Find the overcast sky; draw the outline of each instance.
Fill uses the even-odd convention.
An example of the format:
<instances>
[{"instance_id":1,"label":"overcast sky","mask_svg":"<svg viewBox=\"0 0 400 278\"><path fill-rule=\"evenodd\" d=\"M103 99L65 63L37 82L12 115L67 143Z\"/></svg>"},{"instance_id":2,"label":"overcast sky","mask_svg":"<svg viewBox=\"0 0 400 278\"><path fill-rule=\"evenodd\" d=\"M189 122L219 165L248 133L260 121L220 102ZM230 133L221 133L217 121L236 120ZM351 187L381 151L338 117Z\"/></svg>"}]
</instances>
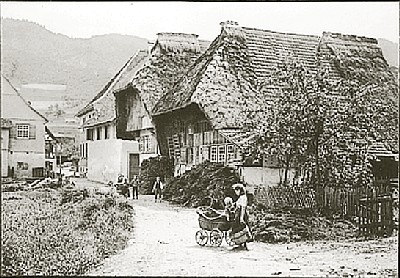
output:
<instances>
[{"instance_id":1,"label":"overcast sky","mask_svg":"<svg viewBox=\"0 0 400 278\"><path fill-rule=\"evenodd\" d=\"M384 38L398 43L399 37L399 2L258 2L1 2L1 16L19 19L26 19L44 25L48 30L75 38L86 38L96 35L115 33L133 35L154 40L157 32L178 32L199 34L199 39L212 40L220 33L220 21L233 20L243 26L282 32L319 35L324 31L336 32L378 38Z\"/></svg>"}]
</instances>

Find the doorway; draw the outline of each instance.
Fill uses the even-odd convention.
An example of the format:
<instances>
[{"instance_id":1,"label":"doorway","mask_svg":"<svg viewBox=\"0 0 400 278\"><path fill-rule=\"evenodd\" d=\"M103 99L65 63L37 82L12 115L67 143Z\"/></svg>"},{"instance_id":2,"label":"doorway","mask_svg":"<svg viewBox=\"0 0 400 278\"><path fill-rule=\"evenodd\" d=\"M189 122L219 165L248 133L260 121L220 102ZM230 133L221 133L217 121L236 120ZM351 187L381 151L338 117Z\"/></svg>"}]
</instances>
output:
<instances>
[{"instance_id":1,"label":"doorway","mask_svg":"<svg viewBox=\"0 0 400 278\"><path fill-rule=\"evenodd\" d=\"M139 154L129 154L129 170L128 177L130 181L134 175L139 175L140 171Z\"/></svg>"}]
</instances>

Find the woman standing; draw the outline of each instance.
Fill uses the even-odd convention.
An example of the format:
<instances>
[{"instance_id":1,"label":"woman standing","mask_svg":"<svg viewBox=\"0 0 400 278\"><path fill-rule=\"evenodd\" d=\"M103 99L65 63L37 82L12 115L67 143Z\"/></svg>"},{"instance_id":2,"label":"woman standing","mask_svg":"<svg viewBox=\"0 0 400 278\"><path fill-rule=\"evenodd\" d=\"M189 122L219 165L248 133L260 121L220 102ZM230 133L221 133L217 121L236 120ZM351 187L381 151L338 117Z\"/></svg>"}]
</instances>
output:
<instances>
[{"instance_id":1,"label":"woman standing","mask_svg":"<svg viewBox=\"0 0 400 278\"><path fill-rule=\"evenodd\" d=\"M248 203L247 198L243 184L234 184L232 187L235 193L238 198L235 203L236 207L235 218L232 228L231 240L237 245L233 249L242 249L247 250L247 242L251 241L252 237L251 232L248 225L248 218L247 207Z\"/></svg>"}]
</instances>

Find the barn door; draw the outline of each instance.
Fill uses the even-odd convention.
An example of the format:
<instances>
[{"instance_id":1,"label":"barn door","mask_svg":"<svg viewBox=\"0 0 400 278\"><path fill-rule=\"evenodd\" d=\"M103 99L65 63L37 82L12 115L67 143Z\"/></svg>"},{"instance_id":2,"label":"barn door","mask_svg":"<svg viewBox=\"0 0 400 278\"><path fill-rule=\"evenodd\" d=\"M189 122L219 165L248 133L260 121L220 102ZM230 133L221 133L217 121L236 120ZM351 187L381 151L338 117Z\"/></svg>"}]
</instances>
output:
<instances>
[{"instance_id":1,"label":"barn door","mask_svg":"<svg viewBox=\"0 0 400 278\"><path fill-rule=\"evenodd\" d=\"M139 161L139 154L129 154L129 180L131 180L134 175L139 175L140 170Z\"/></svg>"}]
</instances>

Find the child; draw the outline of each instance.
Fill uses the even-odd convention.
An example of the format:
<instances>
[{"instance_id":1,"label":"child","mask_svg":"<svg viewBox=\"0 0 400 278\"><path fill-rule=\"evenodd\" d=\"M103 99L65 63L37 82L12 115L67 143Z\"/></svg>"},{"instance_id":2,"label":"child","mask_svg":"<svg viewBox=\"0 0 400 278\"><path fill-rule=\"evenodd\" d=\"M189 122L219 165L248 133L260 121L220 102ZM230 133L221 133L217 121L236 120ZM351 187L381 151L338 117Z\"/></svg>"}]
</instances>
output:
<instances>
[{"instance_id":1,"label":"child","mask_svg":"<svg viewBox=\"0 0 400 278\"><path fill-rule=\"evenodd\" d=\"M225 209L224 213L226 217L228 222L232 222L234 220L235 214L235 207L233 203L233 199L229 197L227 197L224 199Z\"/></svg>"}]
</instances>

